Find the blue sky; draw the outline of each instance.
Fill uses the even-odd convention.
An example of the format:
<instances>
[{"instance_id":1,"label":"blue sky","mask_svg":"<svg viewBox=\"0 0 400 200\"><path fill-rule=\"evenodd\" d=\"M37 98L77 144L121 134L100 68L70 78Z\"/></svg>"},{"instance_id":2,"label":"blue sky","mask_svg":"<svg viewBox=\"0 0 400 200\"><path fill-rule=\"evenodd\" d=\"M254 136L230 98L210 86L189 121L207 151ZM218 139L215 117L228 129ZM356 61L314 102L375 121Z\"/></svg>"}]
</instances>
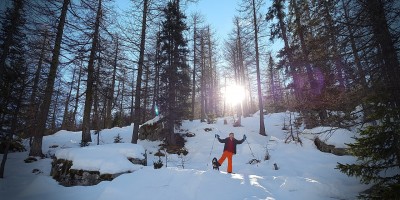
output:
<instances>
[{"instance_id":1,"label":"blue sky","mask_svg":"<svg viewBox=\"0 0 400 200\"><path fill-rule=\"evenodd\" d=\"M192 4L188 9L186 14L189 16L191 12L196 11L203 15L205 19L205 23L210 24L212 28L216 33L219 41L222 42L228 35L232 31L233 23L233 19L234 15L238 15L238 12L236 10L239 0L199 0L198 4Z\"/></svg>"},{"instance_id":2,"label":"blue sky","mask_svg":"<svg viewBox=\"0 0 400 200\"><path fill-rule=\"evenodd\" d=\"M237 15L238 13L236 10L238 3L242 0L198 0L198 3L189 3L187 8L185 9L185 13L189 20L189 18L192 13L197 12L201 14L204 18L205 24L210 24L213 31L215 32L219 42L223 42L224 40L232 30L233 24L232 20L235 14ZM115 0L116 4L122 9L126 8L131 5L131 0Z\"/></svg>"}]
</instances>

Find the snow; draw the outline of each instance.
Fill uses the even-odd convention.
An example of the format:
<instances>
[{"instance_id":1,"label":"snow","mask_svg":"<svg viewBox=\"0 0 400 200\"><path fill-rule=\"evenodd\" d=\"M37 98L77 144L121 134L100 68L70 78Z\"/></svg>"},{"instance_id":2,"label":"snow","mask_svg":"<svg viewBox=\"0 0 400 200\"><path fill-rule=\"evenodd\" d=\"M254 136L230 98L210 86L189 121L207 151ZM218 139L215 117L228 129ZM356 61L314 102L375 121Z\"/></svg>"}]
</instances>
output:
<instances>
[{"instance_id":1,"label":"snow","mask_svg":"<svg viewBox=\"0 0 400 200\"><path fill-rule=\"evenodd\" d=\"M55 155L58 159L63 159L72 161L73 165L72 164L71 169L83 170L92 171L98 171L102 174L113 174L126 172L130 171L134 171L138 169L137 165L133 165L127 158L135 158L144 159L145 150L141 145L137 145L128 143L116 143L114 144L108 144L104 145L92 146L81 148L74 148L62 149L56 152Z\"/></svg>"},{"instance_id":2,"label":"snow","mask_svg":"<svg viewBox=\"0 0 400 200\"><path fill-rule=\"evenodd\" d=\"M153 155L158 151L160 142L139 141L138 145L130 144L133 126L103 130L99 135L92 135L93 143L88 147L80 148L81 133L64 131L43 138L43 150L46 154L73 160L73 168L96 169L104 173L134 171L119 176L111 181L105 181L93 186L83 186L65 187L60 185L50 177L51 158L40 159L36 162L30 163L24 163L24 159L29 156L27 152L10 153L5 168L5 178L0 180L0 193L1 199L25 200L54 199L64 200L78 199L93 200L122 199L165 199L184 200L207 199L307 199L311 200L328 199L353 199L362 191L370 187L359 183L359 178L349 177L335 169L337 163L354 163L357 158L350 156L338 156L318 151L312 140L316 136L327 138L328 143L341 147L350 142L355 133L346 130L329 127L320 127L308 130L301 130L302 145L295 143L284 143L287 135L282 129L286 113L275 113L264 115L267 137L258 134L259 122L259 116L242 118L242 127L232 127L232 117L227 117L228 125L223 124L224 118L219 118L215 124L202 123L198 120L183 122L182 133L190 132L195 133L195 137L186 138L186 147L190 153L186 156L170 155L161 158L164 164L162 169L153 169L153 165L159 158ZM220 157L224 146L213 136L218 133L222 138L227 137L229 132L234 132L237 139L241 139L245 133L248 139L242 144L237 146L237 153L233 158L233 174L226 173L227 161L220 167L220 171L212 170L211 161L213 157ZM125 158L141 156L145 149L147 153L148 166L133 165ZM118 135L122 138L123 143L113 144L114 139ZM252 159L262 160L257 164L247 164ZM263 160L267 150L271 156L270 160ZM40 173L33 173L32 169L39 169ZM279 170L274 170L274 163L278 166ZM205 128L212 128L206 132ZM100 145L96 145L98 138ZM335 130L330 132L324 130Z\"/></svg>"},{"instance_id":3,"label":"snow","mask_svg":"<svg viewBox=\"0 0 400 200\"><path fill-rule=\"evenodd\" d=\"M350 131L346 129L339 128L333 127L315 127L317 128L310 129L306 129L301 133L310 135L313 137L320 137L318 138L328 144L334 145L337 148L348 148L348 143L354 143L355 141L354 137L356 137L356 133Z\"/></svg>"}]
</instances>

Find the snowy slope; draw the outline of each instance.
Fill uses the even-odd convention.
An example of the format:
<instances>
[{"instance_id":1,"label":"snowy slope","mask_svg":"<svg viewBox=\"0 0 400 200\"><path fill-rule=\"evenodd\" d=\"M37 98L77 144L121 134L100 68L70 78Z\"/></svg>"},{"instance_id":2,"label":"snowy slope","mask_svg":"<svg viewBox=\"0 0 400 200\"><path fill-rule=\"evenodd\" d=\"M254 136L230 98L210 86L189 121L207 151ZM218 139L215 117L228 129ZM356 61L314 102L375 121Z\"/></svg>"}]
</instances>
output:
<instances>
[{"instance_id":1,"label":"snowy slope","mask_svg":"<svg viewBox=\"0 0 400 200\"><path fill-rule=\"evenodd\" d=\"M303 145L293 143L285 144L286 135L282 129L285 113L265 115L265 121L267 137L258 134L258 125L259 119L257 115L242 119L242 127L232 127L232 118L228 118L229 125L223 125L223 119L218 119L216 124L201 123L197 120L192 122L184 121L181 131L196 133L195 137L187 138L186 147L190 153L184 158L174 155L168 155L167 169L165 167L165 158L163 158L164 165L163 169L153 169L152 163L159 159L152 155L157 151L159 142L139 141L148 154L148 166L131 173L122 175L111 181L106 181L94 186L87 186L63 187L50 177L51 159L42 159L36 162L27 164L22 161L27 157L28 152L16 153L9 154L9 158L6 164L5 178L0 180L0 199L58 199L73 200L82 199L88 200L101 199L166 199L183 200L206 199L338 199L354 199L359 192L369 187L360 184L358 180L347 176L334 169L337 162L346 163L355 162L356 158L349 156L337 156L318 151L312 141L310 134L315 134L317 130L306 130L302 137ZM237 153L233 159L233 168L234 174L226 174L227 161L220 167L221 172L213 170L210 162L213 157L220 157L224 145L215 140L214 134L219 134L222 138L227 136L229 132L234 132L237 139L241 139L244 133L247 137L247 141L238 146ZM53 135L44 137L43 144L44 153L50 154L59 153L69 148L78 147L81 136L80 132L73 132L61 131ZM127 143L131 140L132 126L108 129L101 132L99 139L100 145L112 143L118 134L123 138L123 142ZM343 146L355 134L344 130L337 130L326 140L332 144ZM246 163L255 158L263 162L251 165ZM263 160L267 148L271 156L271 160ZM123 167L115 166L113 172L124 171ZM92 135L93 142L92 147L97 143L97 135ZM32 173L32 169L39 169L40 173ZM278 164L279 170L274 170L274 163ZM81 161L81 165L92 163ZM212 128L207 132L204 128ZM107 154L103 154L106 160Z\"/></svg>"}]
</instances>

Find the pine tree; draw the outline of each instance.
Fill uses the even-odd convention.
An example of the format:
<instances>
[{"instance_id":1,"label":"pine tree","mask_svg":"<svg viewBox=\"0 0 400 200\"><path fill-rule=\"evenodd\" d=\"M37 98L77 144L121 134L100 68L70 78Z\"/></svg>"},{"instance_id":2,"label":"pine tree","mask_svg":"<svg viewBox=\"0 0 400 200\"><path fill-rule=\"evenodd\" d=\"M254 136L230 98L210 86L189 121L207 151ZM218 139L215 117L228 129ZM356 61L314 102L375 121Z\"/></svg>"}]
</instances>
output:
<instances>
[{"instance_id":1,"label":"pine tree","mask_svg":"<svg viewBox=\"0 0 400 200\"><path fill-rule=\"evenodd\" d=\"M13 3L13 7L6 10L4 21L2 23L0 35L0 110L0 124L2 125L1 129L9 129L13 127L12 122L17 115L19 107L18 106L21 102L20 93L23 93L26 86L25 84L27 74L26 73L25 57L24 52L25 51L23 41L25 41L25 35L22 29L24 28L25 22L24 10L23 10L25 1L20 0L15 0Z\"/></svg>"},{"instance_id":2,"label":"pine tree","mask_svg":"<svg viewBox=\"0 0 400 200\"><path fill-rule=\"evenodd\" d=\"M27 78L27 68L25 56L24 42L26 39L23 30L26 22L24 12L24 0L14 0L12 7L6 10L4 21L3 19L0 34L0 143L4 143L5 148L0 165L0 178L4 178L5 165L7 158L11 140L13 140L13 136L21 126L20 116L22 112L25 99L24 94L26 92Z\"/></svg>"},{"instance_id":3,"label":"pine tree","mask_svg":"<svg viewBox=\"0 0 400 200\"><path fill-rule=\"evenodd\" d=\"M400 111L399 95L400 85L398 81L399 68L400 66L393 38L389 28L387 16L389 16L385 9L385 4L378 0L371 0L362 4L362 9L367 13L369 25L372 31L375 48L379 50L374 57L374 61L378 63L376 73L379 78L371 79L372 87L367 97L368 99L367 105L370 105L372 111L367 120L377 122L360 131L360 137L356 138L355 144L349 144L351 153L358 158L358 162L354 164L338 164L338 169L349 176L353 176L360 177L362 183L375 185L359 196L368 199L398 199L400 196Z\"/></svg>"},{"instance_id":4,"label":"pine tree","mask_svg":"<svg viewBox=\"0 0 400 200\"><path fill-rule=\"evenodd\" d=\"M161 55L163 56L164 60L161 71L161 97L160 102L161 114L166 118L166 125L167 143L174 146L176 142L175 138L174 129L175 125L180 125L181 120L188 115L189 107L188 98L191 90L189 72L189 67L186 63L187 43L183 36L183 32L187 30L187 27L184 21L186 17L179 9L179 2L173 1L168 3L166 8L164 10L165 20L164 20L160 37L161 41Z\"/></svg>"},{"instance_id":5,"label":"pine tree","mask_svg":"<svg viewBox=\"0 0 400 200\"><path fill-rule=\"evenodd\" d=\"M400 168L400 127L399 112L398 110L388 109L389 105L387 104L379 103L379 106L376 106L375 112L372 116L377 119L380 119L379 125L370 126L360 132L360 137L356 138L356 142L353 144L349 144L350 152L357 157L357 163L353 164L344 164L338 163L338 169L342 172L350 176L360 177L360 182L367 184L374 183L373 187L360 195L360 197L368 199L395 199L400 196L400 174L398 173ZM373 100L376 101L381 99L383 95L388 95L378 92Z\"/></svg>"}]
</instances>

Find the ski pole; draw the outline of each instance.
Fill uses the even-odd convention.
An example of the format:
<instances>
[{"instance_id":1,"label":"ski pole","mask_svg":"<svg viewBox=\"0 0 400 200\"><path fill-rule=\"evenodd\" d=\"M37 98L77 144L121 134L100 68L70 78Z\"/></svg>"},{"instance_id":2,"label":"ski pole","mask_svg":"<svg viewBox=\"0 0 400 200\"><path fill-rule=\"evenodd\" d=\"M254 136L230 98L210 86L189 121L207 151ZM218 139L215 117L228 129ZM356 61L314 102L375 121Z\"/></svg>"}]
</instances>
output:
<instances>
[{"instance_id":1,"label":"ski pole","mask_svg":"<svg viewBox=\"0 0 400 200\"><path fill-rule=\"evenodd\" d=\"M254 159L255 157L255 156L248 141L247 142L247 138L246 141L248 145L251 152L251 154L253 157Z\"/></svg>"},{"instance_id":2,"label":"ski pole","mask_svg":"<svg viewBox=\"0 0 400 200\"><path fill-rule=\"evenodd\" d=\"M212 154L215 141L216 138L214 134L214 138L213 142L212 147L209 154L208 160L210 160L211 154ZM217 129L219 133L223 133L217 128L215 129ZM208 167L208 161L207 163L207 169Z\"/></svg>"},{"instance_id":3,"label":"ski pole","mask_svg":"<svg viewBox=\"0 0 400 200\"><path fill-rule=\"evenodd\" d=\"M215 141L215 135L214 138L211 150L210 151L209 156L207 160L209 160L211 156L213 149ZM208 166L208 161L207 163L207 168Z\"/></svg>"}]
</instances>

